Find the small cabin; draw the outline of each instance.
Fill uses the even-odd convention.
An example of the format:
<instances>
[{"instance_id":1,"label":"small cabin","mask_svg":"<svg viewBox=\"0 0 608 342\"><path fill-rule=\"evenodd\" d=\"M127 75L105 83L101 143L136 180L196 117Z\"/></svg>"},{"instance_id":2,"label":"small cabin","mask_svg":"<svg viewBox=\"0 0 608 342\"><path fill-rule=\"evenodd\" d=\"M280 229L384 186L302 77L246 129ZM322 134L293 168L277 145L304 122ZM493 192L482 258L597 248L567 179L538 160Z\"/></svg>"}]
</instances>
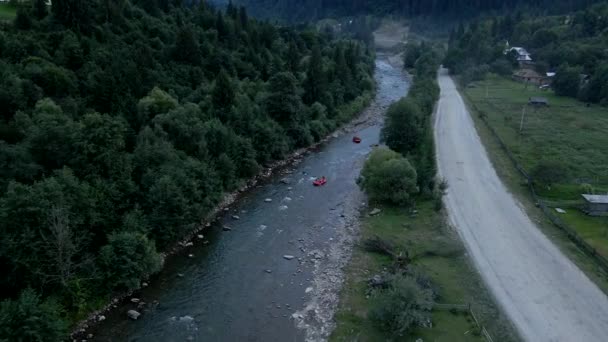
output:
<instances>
[{"instance_id":1,"label":"small cabin","mask_svg":"<svg viewBox=\"0 0 608 342\"><path fill-rule=\"evenodd\" d=\"M541 97L530 97L529 100L528 104L534 106L548 106L549 104L549 102L547 98Z\"/></svg>"},{"instance_id":2,"label":"small cabin","mask_svg":"<svg viewBox=\"0 0 608 342\"><path fill-rule=\"evenodd\" d=\"M584 210L588 215L593 216L608 216L608 195L599 195L583 194L582 196L585 202Z\"/></svg>"},{"instance_id":3,"label":"small cabin","mask_svg":"<svg viewBox=\"0 0 608 342\"><path fill-rule=\"evenodd\" d=\"M543 76L531 69L525 68L515 71L512 75L512 79L517 82L528 83L538 85L542 85L546 77Z\"/></svg>"}]
</instances>

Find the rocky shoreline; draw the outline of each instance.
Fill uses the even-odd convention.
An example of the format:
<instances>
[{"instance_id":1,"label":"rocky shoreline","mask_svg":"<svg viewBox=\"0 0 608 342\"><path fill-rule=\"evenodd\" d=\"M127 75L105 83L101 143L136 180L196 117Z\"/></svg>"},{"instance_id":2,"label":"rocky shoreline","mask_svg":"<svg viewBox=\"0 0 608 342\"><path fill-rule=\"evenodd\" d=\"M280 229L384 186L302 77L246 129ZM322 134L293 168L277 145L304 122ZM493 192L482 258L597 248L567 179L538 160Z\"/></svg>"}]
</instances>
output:
<instances>
[{"instance_id":1,"label":"rocky shoreline","mask_svg":"<svg viewBox=\"0 0 608 342\"><path fill-rule=\"evenodd\" d=\"M298 165L303 159L305 155L334 139L353 130L355 128L368 123L376 117L374 108L371 108L369 103L351 122L338 129L318 142L308 147L299 149L293 152L283 160L276 161L266 167L256 176L250 180L243 186L231 193L225 195L223 200L204 218L199 226L170 248L161 254L162 258L163 268L166 259L177 254L186 248L193 245L196 239L199 239L204 230L210 226L221 214L229 210L232 205L241 198L243 194L257 186L261 181L268 180L270 177L289 173L291 167ZM85 341L93 337L91 334L87 334L87 331L98 323L103 321L108 313L117 308L119 304L131 298L134 293L147 285L146 279L142 279L142 287L120 294L112 298L110 302L102 308L89 314L87 318L79 322L73 329L70 338L73 341Z\"/></svg>"}]
</instances>

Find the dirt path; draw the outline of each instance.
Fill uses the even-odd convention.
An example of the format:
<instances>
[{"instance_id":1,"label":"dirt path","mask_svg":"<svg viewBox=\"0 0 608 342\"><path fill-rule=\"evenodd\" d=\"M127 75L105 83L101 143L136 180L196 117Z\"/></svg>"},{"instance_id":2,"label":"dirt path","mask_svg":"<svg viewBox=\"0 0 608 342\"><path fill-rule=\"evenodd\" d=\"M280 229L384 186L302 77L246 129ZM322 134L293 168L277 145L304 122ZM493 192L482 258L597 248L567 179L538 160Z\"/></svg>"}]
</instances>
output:
<instances>
[{"instance_id":1,"label":"dirt path","mask_svg":"<svg viewBox=\"0 0 608 342\"><path fill-rule=\"evenodd\" d=\"M544 236L528 217L500 180L490 162L463 101L450 77L442 70L439 76L441 92L435 125L435 131L440 174L449 182L449 189L445 201L451 222L456 228L463 239L470 254L489 288L512 320L523 338L528 341L605 341L608 337L608 299L591 281Z\"/></svg>"}]
</instances>

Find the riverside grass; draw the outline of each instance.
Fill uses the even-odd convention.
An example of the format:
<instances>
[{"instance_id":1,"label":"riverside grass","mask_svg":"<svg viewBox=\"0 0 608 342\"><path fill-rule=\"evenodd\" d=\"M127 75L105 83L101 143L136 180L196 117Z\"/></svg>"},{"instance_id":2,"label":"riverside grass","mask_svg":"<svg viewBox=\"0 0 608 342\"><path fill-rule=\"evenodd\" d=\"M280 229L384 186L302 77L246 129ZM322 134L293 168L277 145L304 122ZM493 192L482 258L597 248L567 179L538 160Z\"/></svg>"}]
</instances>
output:
<instances>
[{"instance_id":1,"label":"riverside grass","mask_svg":"<svg viewBox=\"0 0 608 342\"><path fill-rule=\"evenodd\" d=\"M416 208L418 213L414 215L407 209L385 206L378 206L383 209L379 215L362 218L360 241L376 236L395 243L397 248L407 250L414 259L412 266L430 278L439 293L438 303L462 304L471 303L473 308L480 317L481 322L490 332L493 338L502 341L514 341L514 335L505 318L501 315L468 258L457 234L445 224L443 213L435 211L433 200L419 201ZM357 340L362 341L385 341L392 337L374 325L367 317L370 301L366 294L368 279L391 265L392 261L389 257L368 252L360 244L354 249L352 259L346 270L346 281L341 293L340 307L336 315L337 326L330 338L332 342ZM462 342L485 341L468 313L445 310L432 310L432 328L416 328L408 336L404 336L402 340L413 340L420 338L426 341L447 341Z\"/></svg>"}]
</instances>

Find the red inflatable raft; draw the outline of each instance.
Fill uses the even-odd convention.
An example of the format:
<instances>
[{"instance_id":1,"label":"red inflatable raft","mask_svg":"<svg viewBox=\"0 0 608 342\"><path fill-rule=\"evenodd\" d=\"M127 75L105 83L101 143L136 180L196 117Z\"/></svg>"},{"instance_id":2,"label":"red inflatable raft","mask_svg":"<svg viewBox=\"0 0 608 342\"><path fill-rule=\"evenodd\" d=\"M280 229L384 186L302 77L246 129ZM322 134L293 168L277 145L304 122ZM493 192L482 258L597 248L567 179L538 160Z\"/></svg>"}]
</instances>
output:
<instances>
[{"instance_id":1,"label":"red inflatable raft","mask_svg":"<svg viewBox=\"0 0 608 342\"><path fill-rule=\"evenodd\" d=\"M353 142L358 144L362 142L360 141L362 141L360 137L355 136L354 138L353 136Z\"/></svg>"},{"instance_id":2,"label":"red inflatable raft","mask_svg":"<svg viewBox=\"0 0 608 342\"><path fill-rule=\"evenodd\" d=\"M326 184L327 182L327 180L324 176L313 181L313 185L316 186L322 186Z\"/></svg>"}]
</instances>

